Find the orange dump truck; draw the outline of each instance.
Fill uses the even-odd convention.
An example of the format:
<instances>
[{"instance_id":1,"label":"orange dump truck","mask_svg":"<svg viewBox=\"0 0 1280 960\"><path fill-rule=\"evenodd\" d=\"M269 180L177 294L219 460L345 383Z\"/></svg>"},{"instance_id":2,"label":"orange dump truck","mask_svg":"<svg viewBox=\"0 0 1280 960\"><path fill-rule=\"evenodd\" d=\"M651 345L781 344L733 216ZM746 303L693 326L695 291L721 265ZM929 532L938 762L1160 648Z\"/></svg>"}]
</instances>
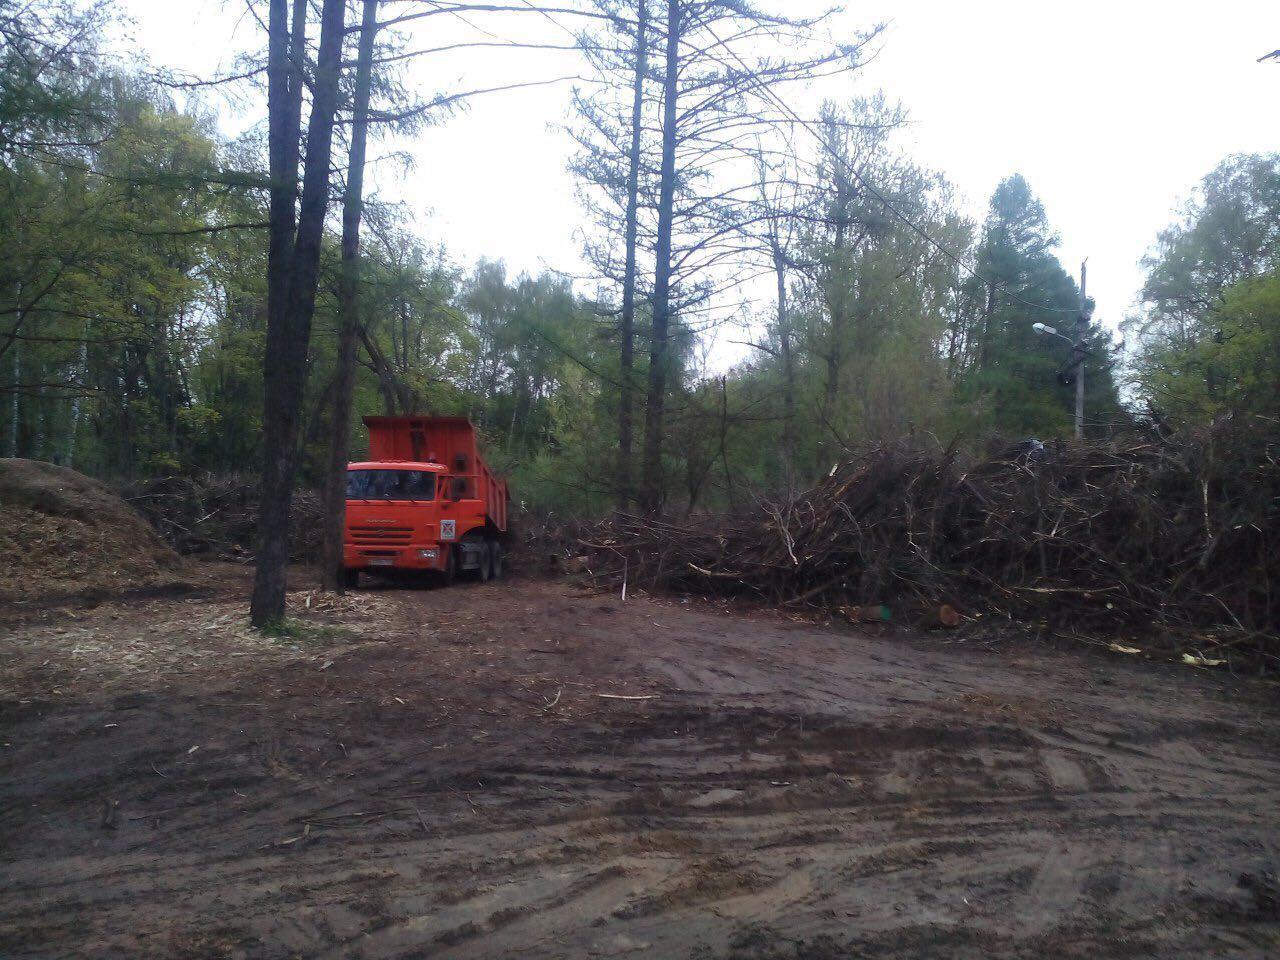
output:
<instances>
[{"instance_id":1,"label":"orange dump truck","mask_svg":"<svg viewBox=\"0 0 1280 960\"><path fill-rule=\"evenodd\" d=\"M507 528L508 491L506 483L494 475L479 454L475 429L467 418L427 416L364 417L370 438L370 460L348 465L344 562L347 585L356 587L362 572L435 571L450 583L458 572L473 571L482 581L501 575Z\"/></svg>"}]
</instances>

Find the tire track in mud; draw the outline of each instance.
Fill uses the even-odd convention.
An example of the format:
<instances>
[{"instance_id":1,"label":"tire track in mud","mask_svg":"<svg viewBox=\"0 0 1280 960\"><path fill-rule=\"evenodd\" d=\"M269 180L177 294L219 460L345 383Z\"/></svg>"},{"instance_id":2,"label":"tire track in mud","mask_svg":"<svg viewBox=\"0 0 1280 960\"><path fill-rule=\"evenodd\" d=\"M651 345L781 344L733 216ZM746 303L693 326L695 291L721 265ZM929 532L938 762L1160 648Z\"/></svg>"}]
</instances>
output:
<instances>
[{"instance_id":1,"label":"tire track in mud","mask_svg":"<svg viewBox=\"0 0 1280 960\"><path fill-rule=\"evenodd\" d=\"M734 846L726 836L769 836L761 820L778 820L780 830L795 831L797 816L824 823L838 809L861 813L864 826L867 813L888 811L895 803L893 799L877 805L862 798L844 804L818 803L804 813L780 814L775 804L766 804L763 809L723 804L724 809L677 812L667 802L625 811L593 822L651 816L651 825L684 830L713 841L713 849ZM609 914L617 919L634 920L661 913L704 910L713 904L756 898L783 883L750 866L742 867L729 863L722 864L722 875L691 886L669 882L679 874L659 873L663 881L654 881L654 870L647 871L652 890ZM1053 905L1047 915L1027 925L1032 934L1055 928L1078 914L1074 907L1093 884L1097 855L1067 846L1062 857L1043 858L1027 896L1034 902ZM917 837L881 851L880 856L863 859L880 876L906 868L937 869L939 858L948 854L964 862L979 844L970 841L958 842L942 839L921 843L918 835L927 833L921 818L929 815L916 800L913 830ZM1060 799L1084 800L1098 819L1109 823L1114 811L1097 809L1104 790L1058 790L1053 802L1037 796L1011 798L1027 815L1061 806ZM999 821L973 818L964 826L967 833L983 827L987 849L1003 844L1013 850L1025 846L1016 835L1006 842L1002 834L1017 834L1020 823L1010 823L1010 812L1002 809ZM938 812L955 812L955 807L988 807L1005 799L985 793L967 796L938 798ZM840 856L846 845L830 837L815 842L813 833L802 836L791 846L802 848L810 860L819 856L819 847ZM493 947L497 929L492 922L476 925L465 939L482 938L487 948ZM997 875L1013 877L1028 870L1024 848ZM785 883L792 890L810 890L822 884L818 880L803 881L793 869ZM520 923L525 916L540 915L537 925L547 923L543 910L529 905L510 923ZM935 831L941 838L953 833L955 824L942 824L935 813ZM608 850L597 848L583 853L592 863L610 855ZM1179 814L1193 820L1205 811L1179 808ZM889 870L893 850L906 851L907 855L898 857L899 866ZM541 777L553 777L564 771L544 771ZM700 777L695 785L700 789L710 784ZM1081 829L1080 817L1073 817L1077 831ZM764 847L788 845L766 841ZM686 815L688 823L673 822ZM625 824L614 827L625 834ZM747 880L739 878L745 868ZM608 919L603 913L595 919Z\"/></svg>"}]
</instances>

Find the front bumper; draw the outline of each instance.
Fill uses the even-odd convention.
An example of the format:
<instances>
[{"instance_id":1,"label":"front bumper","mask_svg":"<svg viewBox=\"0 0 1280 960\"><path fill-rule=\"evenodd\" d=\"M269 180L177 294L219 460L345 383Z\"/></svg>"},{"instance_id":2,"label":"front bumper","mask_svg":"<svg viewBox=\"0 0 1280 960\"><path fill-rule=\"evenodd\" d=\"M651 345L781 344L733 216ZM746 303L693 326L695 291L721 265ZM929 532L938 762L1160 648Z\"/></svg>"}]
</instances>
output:
<instances>
[{"instance_id":1,"label":"front bumper","mask_svg":"<svg viewBox=\"0 0 1280 960\"><path fill-rule=\"evenodd\" d=\"M446 556L445 548L437 544L398 546L345 544L343 565L348 569L375 570L384 569L433 570L444 570Z\"/></svg>"}]
</instances>

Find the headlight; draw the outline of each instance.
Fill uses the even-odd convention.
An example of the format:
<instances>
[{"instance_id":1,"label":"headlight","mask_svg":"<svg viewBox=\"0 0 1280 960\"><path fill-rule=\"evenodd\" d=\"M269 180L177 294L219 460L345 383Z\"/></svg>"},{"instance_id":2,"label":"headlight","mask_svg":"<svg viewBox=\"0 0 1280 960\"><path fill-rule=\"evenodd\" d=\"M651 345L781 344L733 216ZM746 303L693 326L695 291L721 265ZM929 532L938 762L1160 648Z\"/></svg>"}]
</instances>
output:
<instances>
[{"instance_id":1,"label":"headlight","mask_svg":"<svg viewBox=\"0 0 1280 960\"><path fill-rule=\"evenodd\" d=\"M419 551L421 559L434 560L437 556L437 551L434 549L423 549Z\"/></svg>"}]
</instances>

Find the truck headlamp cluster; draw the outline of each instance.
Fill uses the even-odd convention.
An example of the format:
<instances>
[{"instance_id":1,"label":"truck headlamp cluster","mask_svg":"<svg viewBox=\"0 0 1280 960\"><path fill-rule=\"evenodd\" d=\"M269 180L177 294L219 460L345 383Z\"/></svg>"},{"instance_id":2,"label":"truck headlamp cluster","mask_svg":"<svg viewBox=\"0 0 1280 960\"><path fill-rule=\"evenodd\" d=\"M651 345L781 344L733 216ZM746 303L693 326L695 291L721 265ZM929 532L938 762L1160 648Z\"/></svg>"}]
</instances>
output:
<instances>
[{"instance_id":1,"label":"truck headlamp cluster","mask_svg":"<svg viewBox=\"0 0 1280 960\"><path fill-rule=\"evenodd\" d=\"M421 558L427 560L435 560L437 556L437 550L433 549L421 549L419 552Z\"/></svg>"}]
</instances>

